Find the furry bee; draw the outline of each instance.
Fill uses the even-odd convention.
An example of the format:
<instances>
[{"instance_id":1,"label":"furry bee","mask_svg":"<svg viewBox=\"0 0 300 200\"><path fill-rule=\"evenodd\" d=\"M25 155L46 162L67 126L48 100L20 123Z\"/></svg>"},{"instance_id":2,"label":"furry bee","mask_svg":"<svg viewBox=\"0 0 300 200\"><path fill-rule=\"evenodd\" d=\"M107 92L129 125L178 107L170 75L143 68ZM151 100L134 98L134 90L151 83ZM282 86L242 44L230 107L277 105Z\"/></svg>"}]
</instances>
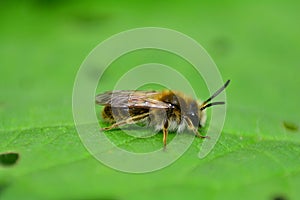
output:
<instances>
[{"instance_id":1,"label":"furry bee","mask_svg":"<svg viewBox=\"0 0 300 200\"><path fill-rule=\"evenodd\" d=\"M102 129L104 132L127 124L134 124L140 122L146 123L148 126L153 127L157 131L163 131L163 145L166 149L167 142L168 130L173 131L181 132L186 129L191 131L198 137L203 138L207 138L207 136L200 135L197 129L203 127L206 121L206 116L205 109L212 106L225 104L225 102L214 102L210 103L212 99L222 92L226 88L230 82L229 79L223 86L204 102L200 102L179 92L170 90L160 91L117 90L103 93L96 96L96 104L103 105L102 117L105 121L110 123L111 125Z\"/></svg>"}]
</instances>

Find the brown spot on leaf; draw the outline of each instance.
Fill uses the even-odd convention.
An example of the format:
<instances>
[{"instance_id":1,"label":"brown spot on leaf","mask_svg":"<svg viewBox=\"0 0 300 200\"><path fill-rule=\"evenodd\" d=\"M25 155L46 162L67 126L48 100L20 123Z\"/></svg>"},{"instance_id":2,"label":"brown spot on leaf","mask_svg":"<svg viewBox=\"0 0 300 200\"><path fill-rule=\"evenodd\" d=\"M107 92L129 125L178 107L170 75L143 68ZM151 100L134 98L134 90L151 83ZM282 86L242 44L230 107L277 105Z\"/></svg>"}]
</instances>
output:
<instances>
[{"instance_id":1,"label":"brown spot on leaf","mask_svg":"<svg viewBox=\"0 0 300 200\"><path fill-rule=\"evenodd\" d=\"M1 153L0 156L0 166L11 166L16 164L16 163L19 159L19 154L14 152L8 152L4 153Z\"/></svg>"},{"instance_id":2,"label":"brown spot on leaf","mask_svg":"<svg viewBox=\"0 0 300 200\"><path fill-rule=\"evenodd\" d=\"M286 196L282 195L277 195L273 197L272 200L288 200L288 198Z\"/></svg>"},{"instance_id":3,"label":"brown spot on leaf","mask_svg":"<svg viewBox=\"0 0 300 200\"><path fill-rule=\"evenodd\" d=\"M211 51L219 55L226 55L231 49L232 44L231 43L230 39L226 37L219 37L214 39L213 39L211 43L211 47L212 49Z\"/></svg>"},{"instance_id":4,"label":"brown spot on leaf","mask_svg":"<svg viewBox=\"0 0 300 200\"><path fill-rule=\"evenodd\" d=\"M299 128L298 125L295 124L291 122L284 121L283 124L284 128L290 131L298 131Z\"/></svg>"},{"instance_id":5,"label":"brown spot on leaf","mask_svg":"<svg viewBox=\"0 0 300 200\"><path fill-rule=\"evenodd\" d=\"M2 193L7 187L7 184L3 183L0 183L0 197Z\"/></svg>"}]
</instances>

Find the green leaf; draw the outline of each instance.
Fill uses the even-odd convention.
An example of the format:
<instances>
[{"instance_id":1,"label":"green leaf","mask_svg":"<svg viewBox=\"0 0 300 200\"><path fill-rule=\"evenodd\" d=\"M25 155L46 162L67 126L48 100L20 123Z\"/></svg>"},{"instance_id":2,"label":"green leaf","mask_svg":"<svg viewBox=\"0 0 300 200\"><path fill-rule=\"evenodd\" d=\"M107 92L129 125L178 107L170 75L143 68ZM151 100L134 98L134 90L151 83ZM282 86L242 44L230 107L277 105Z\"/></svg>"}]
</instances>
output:
<instances>
[{"instance_id":1,"label":"green leaf","mask_svg":"<svg viewBox=\"0 0 300 200\"><path fill-rule=\"evenodd\" d=\"M268 0L256 2L210 2L187 1L135 2L131 1L117 2L83 2L67 4L61 1L31 1L27 3L3 2L0 8L0 44L1 75L0 84L0 199L184 199L241 199L299 199L300 173L299 87L300 83L299 75L300 29L298 25L300 3L296 2L272 2ZM134 174L119 172L104 165L93 157L83 145L73 123L72 112L72 92L74 79L81 63L91 50L101 41L116 33L131 28L145 26L157 26L171 28L182 32L192 37L204 46L217 64L224 79L231 79L231 83L227 90L227 117L221 137L209 155L203 159L198 158L199 149L203 141L197 137L185 154L170 166L154 172L143 174ZM174 55L150 50L131 53L115 61L105 73L101 90L111 90L115 83L128 69L139 64L153 62L167 64L178 70L190 80L200 98L205 98L209 95L203 80L195 75L189 64ZM153 137L136 139L118 130L104 133L120 148L135 152L149 152L162 146L162 134L157 134ZM170 133L169 142L176 134ZM193 137L188 134L184 134L179 137Z\"/></svg>"}]
</instances>

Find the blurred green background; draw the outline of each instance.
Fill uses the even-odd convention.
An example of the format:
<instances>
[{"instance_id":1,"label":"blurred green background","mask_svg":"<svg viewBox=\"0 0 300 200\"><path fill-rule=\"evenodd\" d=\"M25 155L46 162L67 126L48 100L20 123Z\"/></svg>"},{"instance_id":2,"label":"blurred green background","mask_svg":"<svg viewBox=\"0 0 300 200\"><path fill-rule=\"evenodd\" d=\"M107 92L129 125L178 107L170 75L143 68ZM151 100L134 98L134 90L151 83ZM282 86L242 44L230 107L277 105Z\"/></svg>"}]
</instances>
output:
<instances>
[{"instance_id":1,"label":"blurred green background","mask_svg":"<svg viewBox=\"0 0 300 200\"><path fill-rule=\"evenodd\" d=\"M67 1L34 0L30 1L0 1L0 8L0 138L0 199L139 199L167 198L238 199L296 199L300 197L300 157L299 104L300 67L299 54L300 50L299 1L200 1ZM90 51L99 43L114 34L133 28L151 26L170 28L179 31L193 38L205 48L216 63L224 79L230 78L232 82L227 91L228 112L225 126L221 138L209 156L201 160L197 156L200 140L196 140L183 157L165 169L147 174L126 174L111 169L101 164L90 155L81 143L74 126L72 115L72 92L74 79L81 64ZM131 63L166 62L170 65L180 63L172 56L152 56L146 53L141 55L137 53L124 62ZM128 142L128 137L113 131L112 135L120 147L130 147L137 143L148 146L161 144L161 135L157 135L153 138ZM16 165L6 166L3 153L18 152L20 157ZM107 71L107 88L114 84L114 78ZM209 94L204 90L198 95L204 98Z\"/></svg>"}]
</instances>

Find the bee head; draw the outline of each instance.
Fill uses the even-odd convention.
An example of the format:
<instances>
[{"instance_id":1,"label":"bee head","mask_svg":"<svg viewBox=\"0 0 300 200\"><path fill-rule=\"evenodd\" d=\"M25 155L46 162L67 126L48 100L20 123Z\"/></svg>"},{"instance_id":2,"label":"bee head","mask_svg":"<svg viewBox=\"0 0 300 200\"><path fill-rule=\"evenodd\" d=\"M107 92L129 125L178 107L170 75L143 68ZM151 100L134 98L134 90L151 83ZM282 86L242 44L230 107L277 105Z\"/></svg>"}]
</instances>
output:
<instances>
[{"instance_id":1,"label":"bee head","mask_svg":"<svg viewBox=\"0 0 300 200\"><path fill-rule=\"evenodd\" d=\"M199 111L197 102L194 102L194 101L190 103L187 110L185 114L187 118L189 118L192 123L194 127L198 127L199 125Z\"/></svg>"}]
</instances>

